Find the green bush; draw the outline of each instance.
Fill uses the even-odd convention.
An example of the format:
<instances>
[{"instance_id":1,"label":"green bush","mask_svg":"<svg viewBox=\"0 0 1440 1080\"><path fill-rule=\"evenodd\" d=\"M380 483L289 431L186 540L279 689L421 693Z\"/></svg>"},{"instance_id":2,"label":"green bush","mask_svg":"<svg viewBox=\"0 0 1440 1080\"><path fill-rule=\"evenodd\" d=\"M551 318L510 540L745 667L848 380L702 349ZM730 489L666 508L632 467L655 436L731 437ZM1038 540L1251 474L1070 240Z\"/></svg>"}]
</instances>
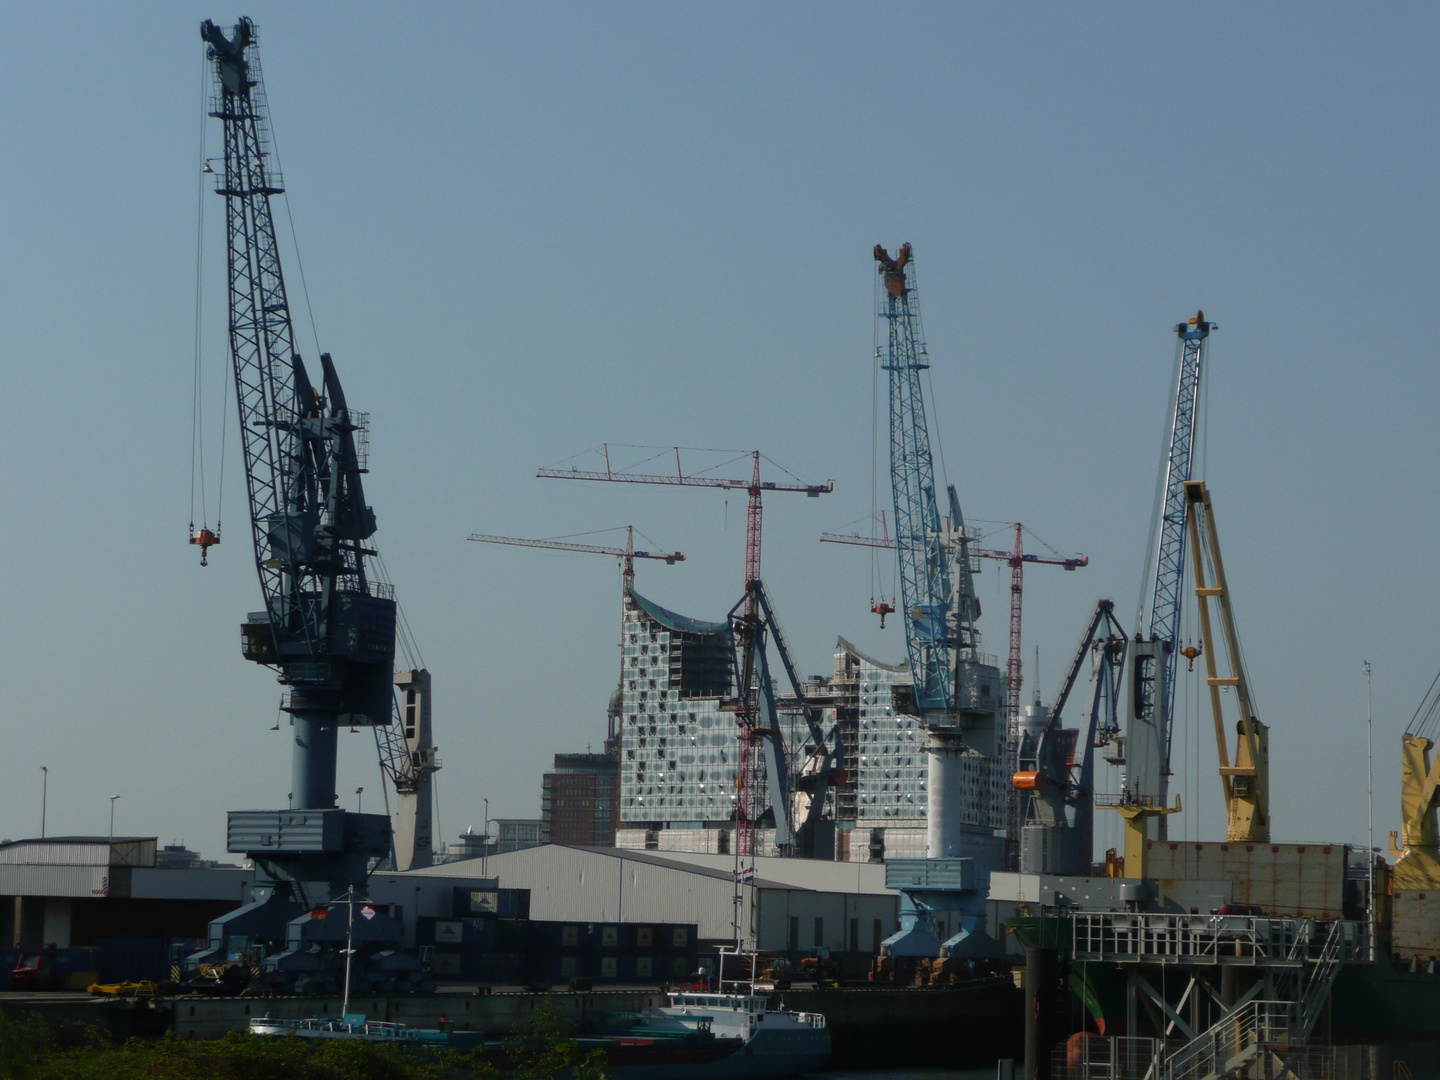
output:
<instances>
[{"instance_id":1,"label":"green bush","mask_svg":"<svg viewBox=\"0 0 1440 1080\"><path fill-rule=\"evenodd\" d=\"M254 1037L245 1031L234 1031L215 1041L184 1041L170 1034L158 1039L133 1038L116 1044L98 1028L75 1029L66 1033L80 1038L60 1041L41 1018L31 1015L17 1018L0 1009L0 1080L449 1080L493 1078L496 1071L478 1054L447 1051L436 1057L423 1051L352 1040ZM583 1052L554 1002L546 1002L505 1042L506 1055L514 1065L513 1080L552 1080L562 1069L578 1080L608 1080L600 1051Z\"/></svg>"}]
</instances>

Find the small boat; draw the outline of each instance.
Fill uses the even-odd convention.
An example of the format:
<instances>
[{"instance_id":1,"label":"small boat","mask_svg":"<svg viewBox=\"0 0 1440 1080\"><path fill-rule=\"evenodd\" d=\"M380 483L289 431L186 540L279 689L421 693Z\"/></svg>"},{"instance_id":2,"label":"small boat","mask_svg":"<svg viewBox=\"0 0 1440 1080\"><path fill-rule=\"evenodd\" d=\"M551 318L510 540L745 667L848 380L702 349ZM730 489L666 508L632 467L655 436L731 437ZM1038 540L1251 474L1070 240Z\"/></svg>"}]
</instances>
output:
<instances>
[{"instance_id":1,"label":"small boat","mask_svg":"<svg viewBox=\"0 0 1440 1080\"><path fill-rule=\"evenodd\" d=\"M251 1035L311 1039L340 1039L419 1047L443 1047L463 1049L480 1044L479 1036L473 1033L414 1028L395 1022L372 1021L362 1014L348 1014L339 1018L313 1018L295 1019L273 1018L268 1015L250 1019L248 1029Z\"/></svg>"},{"instance_id":2,"label":"small boat","mask_svg":"<svg viewBox=\"0 0 1440 1080\"><path fill-rule=\"evenodd\" d=\"M643 1066L617 1069L620 1080L658 1080L661 1075L681 1080L740 1077L789 1077L822 1068L831 1058L831 1039L825 1017L817 1013L793 1012L781 1006L771 1009L768 996L754 993L716 993L688 991L669 993L667 1006L643 1014L647 1023L658 1029L668 1028L709 1033L718 1044L736 1048L727 1055L680 1072L649 1069Z\"/></svg>"}]
</instances>

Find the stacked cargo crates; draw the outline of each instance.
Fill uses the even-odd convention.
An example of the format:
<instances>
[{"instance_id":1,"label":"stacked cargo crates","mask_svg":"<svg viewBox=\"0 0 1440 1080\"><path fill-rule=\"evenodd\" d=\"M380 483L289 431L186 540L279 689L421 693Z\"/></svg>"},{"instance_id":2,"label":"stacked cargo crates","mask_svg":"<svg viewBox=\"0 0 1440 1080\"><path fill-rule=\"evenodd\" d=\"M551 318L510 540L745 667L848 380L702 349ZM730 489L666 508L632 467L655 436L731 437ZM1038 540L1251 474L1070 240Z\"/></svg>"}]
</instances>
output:
<instances>
[{"instance_id":1,"label":"stacked cargo crates","mask_svg":"<svg viewBox=\"0 0 1440 1080\"><path fill-rule=\"evenodd\" d=\"M423 917L417 920L417 945L431 950L431 974L439 980L518 985L580 985L601 983L654 985L683 982L698 965L695 924L584 923L530 920L520 913L528 911L528 893L521 899L488 894L477 901L475 894L457 888L452 918ZM499 890L500 894L525 890Z\"/></svg>"}]
</instances>

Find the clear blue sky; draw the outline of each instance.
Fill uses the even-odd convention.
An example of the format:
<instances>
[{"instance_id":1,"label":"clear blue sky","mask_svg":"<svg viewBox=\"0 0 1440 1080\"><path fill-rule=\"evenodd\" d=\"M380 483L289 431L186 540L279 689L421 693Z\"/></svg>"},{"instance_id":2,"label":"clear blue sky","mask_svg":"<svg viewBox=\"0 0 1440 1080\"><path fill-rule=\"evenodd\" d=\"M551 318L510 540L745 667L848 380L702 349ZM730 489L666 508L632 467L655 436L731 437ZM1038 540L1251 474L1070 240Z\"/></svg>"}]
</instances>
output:
<instances>
[{"instance_id":1,"label":"clear blue sky","mask_svg":"<svg viewBox=\"0 0 1440 1080\"><path fill-rule=\"evenodd\" d=\"M352 404L373 412L371 494L386 558L436 686L441 828L448 837L492 815L535 816L549 755L600 743L615 666L619 580L609 560L468 545L471 530L542 536L634 522L689 561L641 568L640 588L671 608L718 619L739 592L743 551L742 503L717 494L535 480L534 469L603 441L759 448L804 478L836 479L835 495L767 504L765 575L805 671L827 672L836 634L898 660L902 631L875 625L867 556L816 538L870 512L873 244L915 243L945 466L971 519L1023 521L1058 549L1092 558L1078 574L1040 568L1027 577L1026 670L1048 699L1097 595L1112 595L1127 626L1136 607L1173 355L1172 325L1201 306L1217 322L1203 452L1262 718L1271 724L1276 837L1357 841L1364 837L1364 657L1375 663L1378 829L1398 825L1397 740L1440 662L1435 547L1440 511L1428 464L1436 441L1437 83L1433 5L1219 4L252 5L245 10L181 4L8 6L0 120L0 331L7 383L0 409L7 612L0 649L9 773L0 791L0 836L38 832L41 764L49 765L52 832L102 831L115 793L118 828L221 852L226 809L280 805L288 788L288 731L272 733L279 688L238 653L238 624L258 602L232 425L225 477L225 541L204 571L186 540L202 53L198 22L253 16L321 344L335 355ZM206 422L218 428L224 355L220 199L206 194ZM1190 716L1187 792L1186 834L1218 837L1223 822L1208 737ZM371 739L342 739L342 801L379 807ZM987 646L1004 654L1006 580L993 568L981 580Z\"/></svg>"}]
</instances>

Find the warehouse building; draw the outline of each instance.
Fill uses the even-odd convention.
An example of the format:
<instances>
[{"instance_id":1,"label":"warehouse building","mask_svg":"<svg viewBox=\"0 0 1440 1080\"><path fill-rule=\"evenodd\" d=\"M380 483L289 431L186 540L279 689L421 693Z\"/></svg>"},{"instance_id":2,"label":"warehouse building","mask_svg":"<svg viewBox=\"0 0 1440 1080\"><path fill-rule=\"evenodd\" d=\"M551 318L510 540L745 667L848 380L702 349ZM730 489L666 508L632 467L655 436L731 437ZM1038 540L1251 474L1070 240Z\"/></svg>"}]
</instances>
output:
<instances>
[{"instance_id":1,"label":"warehouse building","mask_svg":"<svg viewBox=\"0 0 1440 1080\"><path fill-rule=\"evenodd\" d=\"M732 856L547 845L489 857L485 870L507 888L530 890L530 917L541 920L593 923L695 923L702 948L735 941L735 861ZM741 889L741 932L761 949L802 956L819 946L838 954L874 955L881 941L898 928L898 895L885 887L884 866L762 857L753 860L754 878ZM405 877L432 875L463 876L469 863L451 863L442 867L413 871ZM477 860L471 868L478 877L481 868Z\"/></svg>"}]
</instances>

